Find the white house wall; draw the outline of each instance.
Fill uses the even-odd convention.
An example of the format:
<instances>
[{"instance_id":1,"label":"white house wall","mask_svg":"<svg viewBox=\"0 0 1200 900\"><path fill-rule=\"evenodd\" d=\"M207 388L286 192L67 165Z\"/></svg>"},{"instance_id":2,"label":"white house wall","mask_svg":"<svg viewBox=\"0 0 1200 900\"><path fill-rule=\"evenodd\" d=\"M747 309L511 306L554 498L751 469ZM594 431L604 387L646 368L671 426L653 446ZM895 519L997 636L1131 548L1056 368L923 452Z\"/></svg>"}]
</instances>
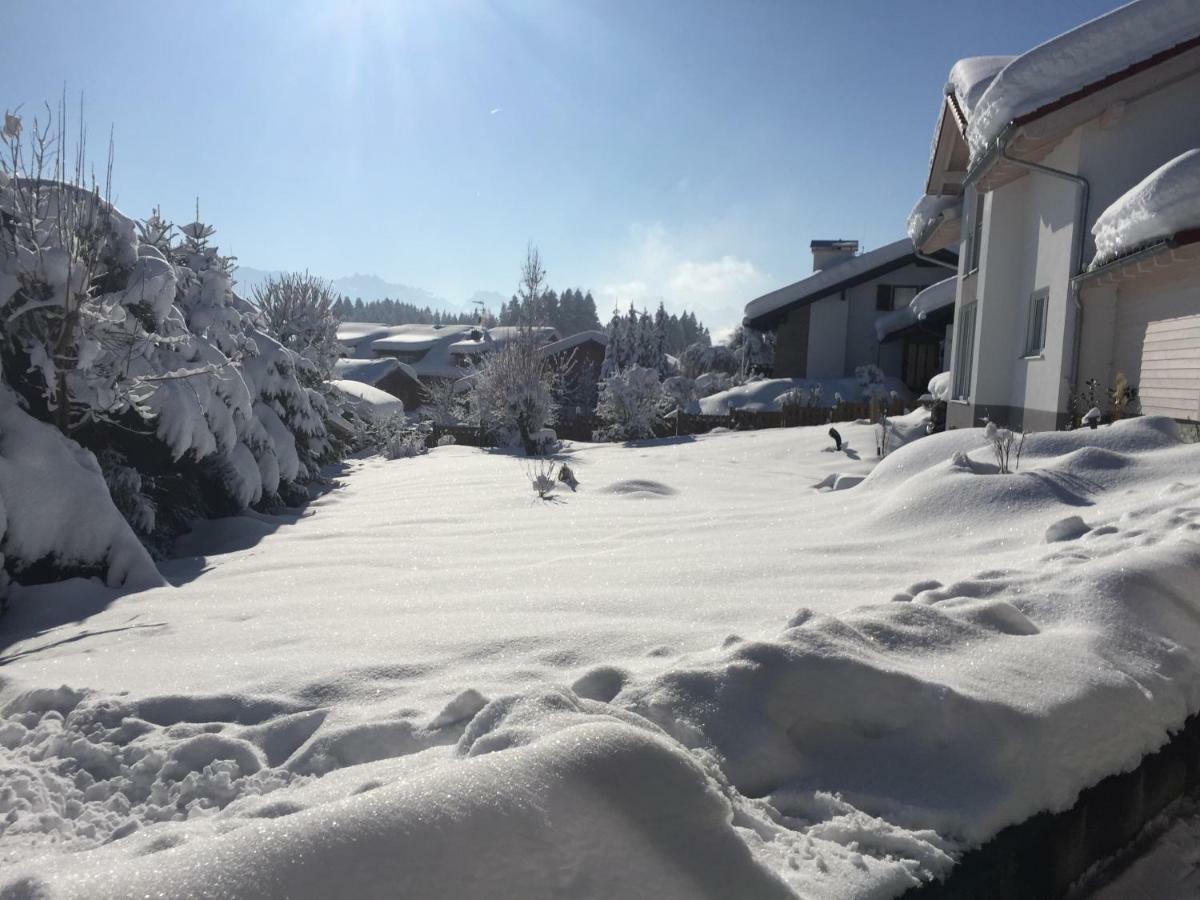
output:
<instances>
[{"instance_id":1,"label":"white house wall","mask_svg":"<svg viewBox=\"0 0 1200 900\"><path fill-rule=\"evenodd\" d=\"M978 298L975 368L970 403L952 403L947 422L954 427L969 427L984 416L1035 431L1064 426L1068 418L1075 318L1069 280L1074 273L1073 249L1076 189L1068 180L1032 172L991 192L984 219L983 250L978 274L961 278L955 313L973 298ZM1077 129L1041 162L1044 166L1081 174L1089 180L1090 196L1083 238L1085 263L1094 254L1090 228L1098 214L1152 170L1187 149L1200 146L1200 116L1195 115L1195 98L1200 95L1200 74L1132 102ZM1115 374L1111 359L1103 358L1116 344L1112 310L1098 304L1099 321L1089 324L1085 310L1078 382L1094 376L1107 388ZM1038 359L1023 359L1031 294L1042 288L1049 289L1045 349ZM971 215L963 216L964 239L970 231Z\"/></svg>"}]
</instances>

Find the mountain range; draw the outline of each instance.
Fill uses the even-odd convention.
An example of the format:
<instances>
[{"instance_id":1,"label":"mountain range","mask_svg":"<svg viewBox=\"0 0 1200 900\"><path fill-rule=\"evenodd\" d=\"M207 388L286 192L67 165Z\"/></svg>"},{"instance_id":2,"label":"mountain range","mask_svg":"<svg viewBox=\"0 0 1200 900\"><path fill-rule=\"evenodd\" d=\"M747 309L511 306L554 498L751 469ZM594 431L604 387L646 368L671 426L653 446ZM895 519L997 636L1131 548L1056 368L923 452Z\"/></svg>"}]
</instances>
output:
<instances>
[{"instance_id":1,"label":"mountain range","mask_svg":"<svg viewBox=\"0 0 1200 900\"><path fill-rule=\"evenodd\" d=\"M388 299L405 302L439 311L455 313L474 310L476 302L483 302L486 307L494 312L509 298L496 291L478 291L459 304L421 288L387 281L379 276L370 274L356 274L339 278L328 279L335 292L351 299L361 299L366 302ZM255 287L280 272L240 266L233 271L239 294L249 297Z\"/></svg>"}]
</instances>

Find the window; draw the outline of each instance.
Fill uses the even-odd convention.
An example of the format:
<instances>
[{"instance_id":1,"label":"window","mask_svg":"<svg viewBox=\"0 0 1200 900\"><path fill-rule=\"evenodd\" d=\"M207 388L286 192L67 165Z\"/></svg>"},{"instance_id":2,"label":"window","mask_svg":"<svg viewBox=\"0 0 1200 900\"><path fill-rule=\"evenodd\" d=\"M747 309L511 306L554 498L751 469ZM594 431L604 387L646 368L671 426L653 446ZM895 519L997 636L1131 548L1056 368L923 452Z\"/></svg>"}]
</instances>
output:
<instances>
[{"instance_id":1,"label":"window","mask_svg":"<svg viewBox=\"0 0 1200 900\"><path fill-rule=\"evenodd\" d=\"M893 309L892 286L880 284L876 288L876 311L889 311Z\"/></svg>"},{"instance_id":2,"label":"window","mask_svg":"<svg viewBox=\"0 0 1200 900\"><path fill-rule=\"evenodd\" d=\"M1048 290L1042 289L1033 293L1030 298L1027 322L1027 330L1024 356L1029 357L1039 356L1044 349L1047 323Z\"/></svg>"},{"instance_id":3,"label":"window","mask_svg":"<svg viewBox=\"0 0 1200 900\"><path fill-rule=\"evenodd\" d=\"M919 287L907 286L893 286L893 309L900 309L909 306L921 289Z\"/></svg>"},{"instance_id":4,"label":"window","mask_svg":"<svg viewBox=\"0 0 1200 900\"><path fill-rule=\"evenodd\" d=\"M971 388L971 377L973 365L977 303L973 302L961 308L955 341L956 347L953 374L953 399L964 400L969 399Z\"/></svg>"},{"instance_id":5,"label":"window","mask_svg":"<svg viewBox=\"0 0 1200 900\"><path fill-rule=\"evenodd\" d=\"M970 249L968 271L975 271L979 266L981 258L984 204L985 195L976 193L972 215L972 229L970 237Z\"/></svg>"}]
</instances>

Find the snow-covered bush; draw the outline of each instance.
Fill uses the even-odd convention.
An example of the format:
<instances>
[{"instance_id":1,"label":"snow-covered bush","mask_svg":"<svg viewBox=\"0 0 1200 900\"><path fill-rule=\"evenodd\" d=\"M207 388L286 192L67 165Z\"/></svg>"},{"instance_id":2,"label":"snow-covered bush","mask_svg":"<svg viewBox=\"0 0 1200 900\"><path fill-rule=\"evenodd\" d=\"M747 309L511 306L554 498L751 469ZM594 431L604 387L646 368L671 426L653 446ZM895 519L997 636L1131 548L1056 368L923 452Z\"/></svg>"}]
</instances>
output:
<instances>
[{"instance_id":1,"label":"snow-covered bush","mask_svg":"<svg viewBox=\"0 0 1200 900\"><path fill-rule=\"evenodd\" d=\"M197 220L177 230L156 211L140 224L121 214L94 185L85 187L81 152L73 173L65 170L65 143L49 139L50 126L36 123L24 139L19 120L9 115L0 143L0 356L4 379L32 417L53 423L60 432L99 455L99 467L113 502L147 544L161 551L197 515L227 515L253 504L307 496L302 486L319 476L319 467L357 440L356 417L346 417L325 378L330 348L320 329L282 314L273 320L296 349L285 346L273 332L271 315L235 295L231 273L234 261L211 244L214 228Z\"/></svg>"},{"instance_id":2,"label":"snow-covered bush","mask_svg":"<svg viewBox=\"0 0 1200 900\"><path fill-rule=\"evenodd\" d=\"M723 392L733 387L733 381L727 374L718 372L707 372L695 378L696 391L699 399Z\"/></svg>"},{"instance_id":3,"label":"snow-covered bush","mask_svg":"<svg viewBox=\"0 0 1200 900\"><path fill-rule=\"evenodd\" d=\"M985 427L984 434L985 440L992 449L996 459L999 474L1009 474L1019 470L1020 460L1027 434L1023 432L1017 437L1010 429L998 427L995 423L989 421Z\"/></svg>"},{"instance_id":4,"label":"snow-covered bush","mask_svg":"<svg viewBox=\"0 0 1200 900\"><path fill-rule=\"evenodd\" d=\"M545 365L537 343L531 331L523 331L499 350L486 355L481 363L470 392L471 401L481 426L498 430L512 429L517 433L524 451L531 455L537 453L536 434L555 418L556 407L554 399L554 375Z\"/></svg>"},{"instance_id":5,"label":"snow-covered bush","mask_svg":"<svg viewBox=\"0 0 1200 900\"><path fill-rule=\"evenodd\" d=\"M468 413L466 395L457 390L455 382L446 380L432 382L423 386L422 403L419 413L437 425L452 425L461 424L467 420Z\"/></svg>"},{"instance_id":6,"label":"snow-covered bush","mask_svg":"<svg viewBox=\"0 0 1200 900\"><path fill-rule=\"evenodd\" d=\"M700 399L695 380L684 376L679 375L666 378L662 383L662 405L665 411L679 410L690 411L692 406Z\"/></svg>"},{"instance_id":7,"label":"snow-covered bush","mask_svg":"<svg viewBox=\"0 0 1200 900\"><path fill-rule=\"evenodd\" d=\"M627 440L652 436L662 392L657 371L642 366L635 366L613 374L601 384L597 413L605 424L605 435L614 440Z\"/></svg>"},{"instance_id":8,"label":"snow-covered bush","mask_svg":"<svg viewBox=\"0 0 1200 900\"><path fill-rule=\"evenodd\" d=\"M439 437L436 443L437 447L451 446L457 443L456 438L451 434L444 434Z\"/></svg>"},{"instance_id":9,"label":"snow-covered bush","mask_svg":"<svg viewBox=\"0 0 1200 900\"><path fill-rule=\"evenodd\" d=\"M402 413L380 417L369 426L369 445L381 455L391 460L413 457L427 452L428 429L412 423Z\"/></svg>"},{"instance_id":10,"label":"snow-covered bush","mask_svg":"<svg viewBox=\"0 0 1200 900\"><path fill-rule=\"evenodd\" d=\"M744 375L770 375L774 366L776 336L774 331L765 332L743 326L738 326L728 341L728 348L735 353L738 359L740 372Z\"/></svg>"},{"instance_id":11,"label":"snow-covered bush","mask_svg":"<svg viewBox=\"0 0 1200 900\"><path fill-rule=\"evenodd\" d=\"M884 398L888 393L885 383L885 376L882 370L875 364L866 364L855 367L855 376L861 388L864 400L875 400Z\"/></svg>"},{"instance_id":12,"label":"snow-covered bush","mask_svg":"<svg viewBox=\"0 0 1200 900\"><path fill-rule=\"evenodd\" d=\"M690 345L683 351L679 358L681 374L695 379L706 373L717 372L732 375L739 372L741 367L739 355L725 346L712 346L699 342Z\"/></svg>"},{"instance_id":13,"label":"snow-covered bush","mask_svg":"<svg viewBox=\"0 0 1200 900\"><path fill-rule=\"evenodd\" d=\"M539 499L546 500L554 489L556 485L555 472L556 465L551 459L541 458L525 465L525 474L531 485L534 492Z\"/></svg>"},{"instance_id":14,"label":"snow-covered bush","mask_svg":"<svg viewBox=\"0 0 1200 900\"><path fill-rule=\"evenodd\" d=\"M337 329L338 321L331 310L337 297L329 283L306 273L272 275L263 283L254 287L253 300L263 315L266 327L283 346L299 355L319 381L326 382L331 378L334 363L338 357Z\"/></svg>"}]
</instances>

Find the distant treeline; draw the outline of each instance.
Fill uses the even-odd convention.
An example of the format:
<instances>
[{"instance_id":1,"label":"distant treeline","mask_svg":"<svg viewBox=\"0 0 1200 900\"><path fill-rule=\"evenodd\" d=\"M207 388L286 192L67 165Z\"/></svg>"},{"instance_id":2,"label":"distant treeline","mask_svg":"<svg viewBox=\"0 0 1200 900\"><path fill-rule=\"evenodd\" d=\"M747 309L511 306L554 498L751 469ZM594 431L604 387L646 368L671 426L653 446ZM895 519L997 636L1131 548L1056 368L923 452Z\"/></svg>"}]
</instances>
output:
<instances>
[{"instance_id":1,"label":"distant treeline","mask_svg":"<svg viewBox=\"0 0 1200 900\"><path fill-rule=\"evenodd\" d=\"M358 321L392 325L415 324L470 324L478 321L478 312L453 313L417 306L411 303L389 299L365 302L360 298L351 301L348 297L341 297L333 304L333 311L340 321Z\"/></svg>"}]
</instances>

